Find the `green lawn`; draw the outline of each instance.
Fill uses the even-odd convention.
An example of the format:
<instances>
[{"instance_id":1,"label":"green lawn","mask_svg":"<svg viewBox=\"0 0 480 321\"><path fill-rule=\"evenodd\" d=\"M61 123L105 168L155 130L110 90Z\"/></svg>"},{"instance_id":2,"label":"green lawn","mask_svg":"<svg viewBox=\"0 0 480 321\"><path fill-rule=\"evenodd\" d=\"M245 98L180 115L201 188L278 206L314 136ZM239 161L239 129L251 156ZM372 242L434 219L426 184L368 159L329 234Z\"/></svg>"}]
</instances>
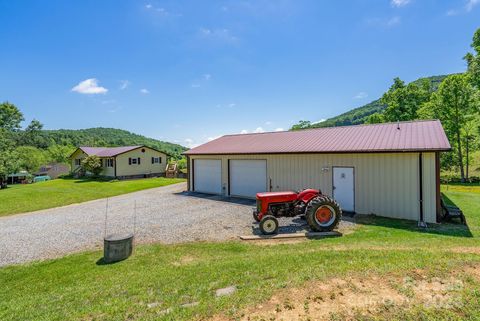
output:
<instances>
[{"instance_id":1,"label":"green lawn","mask_svg":"<svg viewBox=\"0 0 480 321\"><path fill-rule=\"evenodd\" d=\"M147 179L103 181L102 180L80 179L59 179L26 185L9 185L9 188L0 191L0 216L4 216L14 214L33 211L61 206L128 193L146 189L168 185L185 181L185 179L148 178Z\"/></svg>"},{"instance_id":2,"label":"green lawn","mask_svg":"<svg viewBox=\"0 0 480 321\"><path fill-rule=\"evenodd\" d=\"M420 268L429 277L448 277L452 271L460 271L468 266L480 267L480 187L450 186L448 191L442 189L450 199L465 211L469 227L448 224L417 230L415 222L377 218L367 218L361 221L356 231L339 238L312 240L294 244L263 245L235 241L223 243L195 243L179 245L137 245L134 255L126 261L110 265L102 265L100 251L72 255L64 258L31 264L0 269L0 320L193 320L204 319L220 313L235 318L241 317L244 308L265 300L275 293L298 287L307 287L310 282L325 282L334 277L355 276L359 277L378 276L382 279L417 275ZM416 305L407 307L387 305L371 318L396 320L479 319L480 280L461 274L462 287L457 293L461 301L455 307L438 305L428 306ZM214 290L231 285L237 286L237 292L230 297L215 298ZM180 307L191 302L199 302L196 306ZM332 315L332 319L343 319L341 315Z\"/></svg>"}]
</instances>

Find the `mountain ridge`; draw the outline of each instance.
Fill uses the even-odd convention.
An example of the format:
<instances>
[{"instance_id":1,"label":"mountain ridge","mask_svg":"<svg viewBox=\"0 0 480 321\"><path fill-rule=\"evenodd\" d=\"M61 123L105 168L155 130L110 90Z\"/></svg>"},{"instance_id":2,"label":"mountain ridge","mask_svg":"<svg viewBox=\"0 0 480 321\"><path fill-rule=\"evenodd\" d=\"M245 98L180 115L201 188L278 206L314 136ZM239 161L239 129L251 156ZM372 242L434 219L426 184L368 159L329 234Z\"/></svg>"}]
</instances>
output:
<instances>
[{"instance_id":1,"label":"mountain ridge","mask_svg":"<svg viewBox=\"0 0 480 321\"><path fill-rule=\"evenodd\" d=\"M318 128L342 126L356 125L365 123L368 117L374 113L382 111L387 107L381 103L381 97L362 106L357 107L336 116L326 119L325 121L312 123L307 121L302 121L292 126L290 130L298 130L312 128ZM427 79L431 85L432 91L436 91L441 82L449 75L436 75L438 76L422 77L410 82L418 84Z\"/></svg>"},{"instance_id":2,"label":"mountain ridge","mask_svg":"<svg viewBox=\"0 0 480 321\"><path fill-rule=\"evenodd\" d=\"M151 138L122 129L106 127L92 127L94 128L76 129L56 129L42 130L41 135L48 141L52 141L60 145L86 146L99 147L113 147L122 146L145 145L165 152L175 157L179 157L187 148L178 144L159 140Z\"/></svg>"}]
</instances>

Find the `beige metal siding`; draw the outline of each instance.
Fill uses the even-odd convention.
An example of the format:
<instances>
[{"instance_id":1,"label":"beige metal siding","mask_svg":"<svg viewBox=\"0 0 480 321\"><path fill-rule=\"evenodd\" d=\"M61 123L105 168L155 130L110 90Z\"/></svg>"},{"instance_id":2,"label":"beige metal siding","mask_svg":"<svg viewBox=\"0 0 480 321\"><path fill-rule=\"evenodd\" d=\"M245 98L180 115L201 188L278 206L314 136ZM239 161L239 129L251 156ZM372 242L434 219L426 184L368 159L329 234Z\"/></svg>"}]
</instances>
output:
<instances>
[{"instance_id":1,"label":"beige metal siding","mask_svg":"<svg viewBox=\"0 0 480 321\"><path fill-rule=\"evenodd\" d=\"M116 158L116 172L117 176L127 176L151 174L158 174L166 172L167 158L165 154L146 147L142 147L119 155ZM129 165L129 158L141 158L140 165L134 164ZM151 157L162 157L162 163L151 164ZM142 152L142 149L145 149L145 152Z\"/></svg>"},{"instance_id":2,"label":"beige metal siding","mask_svg":"<svg viewBox=\"0 0 480 321\"><path fill-rule=\"evenodd\" d=\"M280 154L258 155L220 155L190 156L191 160L205 158L222 159L222 184L228 191L228 159L267 159L267 177L271 181L272 191L295 190L306 188L317 188L327 195L332 195L332 166L349 166L355 168L355 212L362 214L374 214L382 216L415 220L419 220L419 153L372 153L370 154ZM436 222L435 205L435 153L424 153L423 177L424 193L424 216L426 222Z\"/></svg>"},{"instance_id":3,"label":"beige metal siding","mask_svg":"<svg viewBox=\"0 0 480 321\"><path fill-rule=\"evenodd\" d=\"M423 153L423 197L424 213L424 217L426 222L436 222L436 182L435 159L435 153Z\"/></svg>"},{"instance_id":4,"label":"beige metal siding","mask_svg":"<svg viewBox=\"0 0 480 321\"><path fill-rule=\"evenodd\" d=\"M78 159L82 160L88 156L82 151L83 150L77 149L71 156L71 164L72 172L76 171L81 166L77 165L75 165L75 161Z\"/></svg>"},{"instance_id":5,"label":"beige metal siding","mask_svg":"<svg viewBox=\"0 0 480 321\"><path fill-rule=\"evenodd\" d=\"M88 155L83 152L82 150L78 149L71 157L72 171L74 172L81 166L75 165L75 160L78 159L82 160L88 156ZM106 158L101 158L102 166L102 170L100 173L101 176L114 177L114 167L105 167L105 159L108 159Z\"/></svg>"}]
</instances>

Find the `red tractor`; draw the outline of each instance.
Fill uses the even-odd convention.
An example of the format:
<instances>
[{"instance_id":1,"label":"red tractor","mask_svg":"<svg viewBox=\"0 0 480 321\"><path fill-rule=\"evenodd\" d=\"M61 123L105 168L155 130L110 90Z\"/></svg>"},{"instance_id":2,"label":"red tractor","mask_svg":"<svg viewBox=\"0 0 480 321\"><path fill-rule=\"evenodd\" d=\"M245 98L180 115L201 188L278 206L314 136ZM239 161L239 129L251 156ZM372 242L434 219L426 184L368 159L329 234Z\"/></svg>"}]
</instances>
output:
<instances>
[{"instance_id":1,"label":"red tractor","mask_svg":"<svg viewBox=\"0 0 480 321\"><path fill-rule=\"evenodd\" d=\"M312 230L317 232L333 230L338 224L342 215L342 211L338 203L333 199L321 193L321 191L313 189L306 189L297 193L292 191L280 192L271 192L257 193L256 198L257 206L253 212L253 216L256 221L260 223L259 226L263 234L269 235L277 233L279 225L277 217L292 217L300 215L305 215L308 224Z\"/></svg>"}]
</instances>

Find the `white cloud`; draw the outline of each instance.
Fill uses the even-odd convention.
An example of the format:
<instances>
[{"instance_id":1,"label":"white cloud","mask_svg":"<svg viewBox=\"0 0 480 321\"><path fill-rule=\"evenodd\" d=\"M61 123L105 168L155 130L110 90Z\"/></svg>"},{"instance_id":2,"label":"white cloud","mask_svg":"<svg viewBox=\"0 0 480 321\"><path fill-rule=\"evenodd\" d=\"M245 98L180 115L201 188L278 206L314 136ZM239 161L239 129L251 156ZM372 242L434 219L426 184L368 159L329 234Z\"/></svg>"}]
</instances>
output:
<instances>
[{"instance_id":1,"label":"white cloud","mask_svg":"<svg viewBox=\"0 0 480 321\"><path fill-rule=\"evenodd\" d=\"M367 18L366 23L371 26L387 28L393 27L400 24L402 19L398 16L393 16L395 17L387 18L374 18L368 19Z\"/></svg>"},{"instance_id":2,"label":"white cloud","mask_svg":"<svg viewBox=\"0 0 480 321\"><path fill-rule=\"evenodd\" d=\"M391 27L397 25L401 22L401 18L397 16L391 18L386 21L386 25L387 27Z\"/></svg>"},{"instance_id":3,"label":"white cloud","mask_svg":"<svg viewBox=\"0 0 480 321\"><path fill-rule=\"evenodd\" d=\"M355 99L363 99L368 97L368 94L364 92L360 92L353 97Z\"/></svg>"},{"instance_id":4,"label":"white cloud","mask_svg":"<svg viewBox=\"0 0 480 321\"><path fill-rule=\"evenodd\" d=\"M264 133L265 131L262 127L258 127L252 132L257 133Z\"/></svg>"},{"instance_id":5,"label":"white cloud","mask_svg":"<svg viewBox=\"0 0 480 321\"><path fill-rule=\"evenodd\" d=\"M451 9L446 12L446 15L449 16L453 16L458 15L463 13L467 13L471 12L474 8L476 6L480 4L480 0L467 0L465 4L462 8L455 9Z\"/></svg>"},{"instance_id":6,"label":"white cloud","mask_svg":"<svg viewBox=\"0 0 480 321\"><path fill-rule=\"evenodd\" d=\"M216 108L232 108L236 107L236 103L232 103L234 102L227 104L226 105L222 104L218 104L217 103Z\"/></svg>"},{"instance_id":7,"label":"white cloud","mask_svg":"<svg viewBox=\"0 0 480 321\"><path fill-rule=\"evenodd\" d=\"M320 119L320 120L313 122L312 123L312 124L316 124L326 121L326 119Z\"/></svg>"},{"instance_id":8,"label":"white cloud","mask_svg":"<svg viewBox=\"0 0 480 321\"><path fill-rule=\"evenodd\" d=\"M109 113L116 113L116 112L121 110L123 108L119 106L117 106L108 110Z\"/></svg>"},{"instance_id":9,"label":"white cloud","mask_svg":"<svg viewBox=\"0 0 480 321\"><path fill-rule=\"evenodd\" d=\"M144 89L140 89L140 93L144 94L148 94L151 92L147 89L143 88Z\"/></svg>"},{"instance_id":10,"label":"white cloud","mask_svg":"<svg viewBox=\"0 0 480 321\"><path fill-rule=\"evenodd\" d=\"M221 137L222 136L224 135L219 135L217 136L209 137L208 136L207 141L211 141Z\"/></svg>"},{"instance_id":11,"label":"white cloud","mask_svg":"<svg viewBox=\"0 0 480 321\"><path fill-rule=\"evenodd\" d=\"M275 131L277 132L284 131L284 128L279 127L281 128L276 128Z\"/></svg>"},{"instance_id":12,"label":"white cloud","mask_svg":"<svg viewBox=\"0 0 480 321\"><path fill-rule=\"evenodd\" d=\"M401 7L405 6L411 2L410 0L391 0L391 5L394 7Z\"/></svg>"},{"instance_id":13,"label":"white cloud","mask_svg":"<svg viewBox=\"0 0 480 321\"><path fill-rule=\"evenodd\" d=\"M273 124L271 121L266 121L265 124L267 126L269 126Z\"/></svg>"},{"instance_id":14,"label":"white cloud","mask_svg":"<svg viewBox=\"0 0 480 321\"><path fill-rule=\"evenodd\" d=\"M170 16L181 16L181 14L174 14L170 12L166 9L162 7L155 7L154 5L150 4L146 4L145 7L146 9L156 13L160 15L165 17Z\"/></svg>"},{"instance_id":15,"label":"white cloud","mask_svg":"<svg viewBox=\"0 0 480 321\"><path fill-rule=\"evenodd\" d=\"M248 130L244 129L239 133L242 134L247 134L250 132Z\"/></svg>"},{"instance_id":16,"label":"white cloud","mask_svg":"<svg viewBox=\"0 0 480 321\"><path fill-rule=\"evenodd\" d=\"M465 10L468 12L472 11L474 7L480 3L480 0L468 0L465 6Z\"/></svg>"},{"instance_id":17,"label":"white cloud","mask_svg":"<svg viewBox=\"0 0 480 321\"><path fill-rule=\"evenodd\" d=\"M126 80L122 80L120 81L120 85L119 89L122 90L124 90L129 87L131 83L129 82L131 81Z\"/></svg>"},{"instance_id":18,"label":"white cloud","mask_svg":"<svg viewBox=\"0 0 480 321\"><path fill-rule=\"evenodd\" d=\"M82 81L71 89L71 91L72 91L83 94L104 94L108 92L108 89L104 88L105 87L98 86L98 80L95 78L92 78Z\"/></svg>"},{"instance_id":19,"label":"white cloud","mask_svg":"<svg viewBox=\"0 0 480 321\"><path fill-rule=\"evenodd\" d=\"M207 73L205 74L204 74L199 78L193 81L191 85L192 88L199 88L206 84L206 83L212 79L212 75Z\"/></svg>"},{"instance_id":20,"label":"white cloud","mask_svg":"<svg viewBox=\"0 0 480 321\"><path fill-rule=\"evenodd\" d=\"M450 9L452 10L448 10L446 14L448 16L453 16L459 14L459 11L454 9Z\"/></svg>"},{"instance_id":21,"label":"white cloud","mask_svg":"<svg viewBox=\"0 0 480 321\"><path fill-rule=\"evenodd\" d=\"M186 147L191 148L193 148L199 145L201 144L199 144L194 142L194 140L190 138L186 138L184 141Z\"/></svg>"},{"instance_id":22,"label":"white cloud","mask_svg":"<svg viewBox=\"0 0 480 321\"><path fill-rule=\"evenodd\" d=\"M219 29L200 28L199 30L199 34L201 38L219 41L221 42L232 43L232 44L237 42L238 38L232 34L230 30L225 28Z\"/></svg>"}]
</instances>

